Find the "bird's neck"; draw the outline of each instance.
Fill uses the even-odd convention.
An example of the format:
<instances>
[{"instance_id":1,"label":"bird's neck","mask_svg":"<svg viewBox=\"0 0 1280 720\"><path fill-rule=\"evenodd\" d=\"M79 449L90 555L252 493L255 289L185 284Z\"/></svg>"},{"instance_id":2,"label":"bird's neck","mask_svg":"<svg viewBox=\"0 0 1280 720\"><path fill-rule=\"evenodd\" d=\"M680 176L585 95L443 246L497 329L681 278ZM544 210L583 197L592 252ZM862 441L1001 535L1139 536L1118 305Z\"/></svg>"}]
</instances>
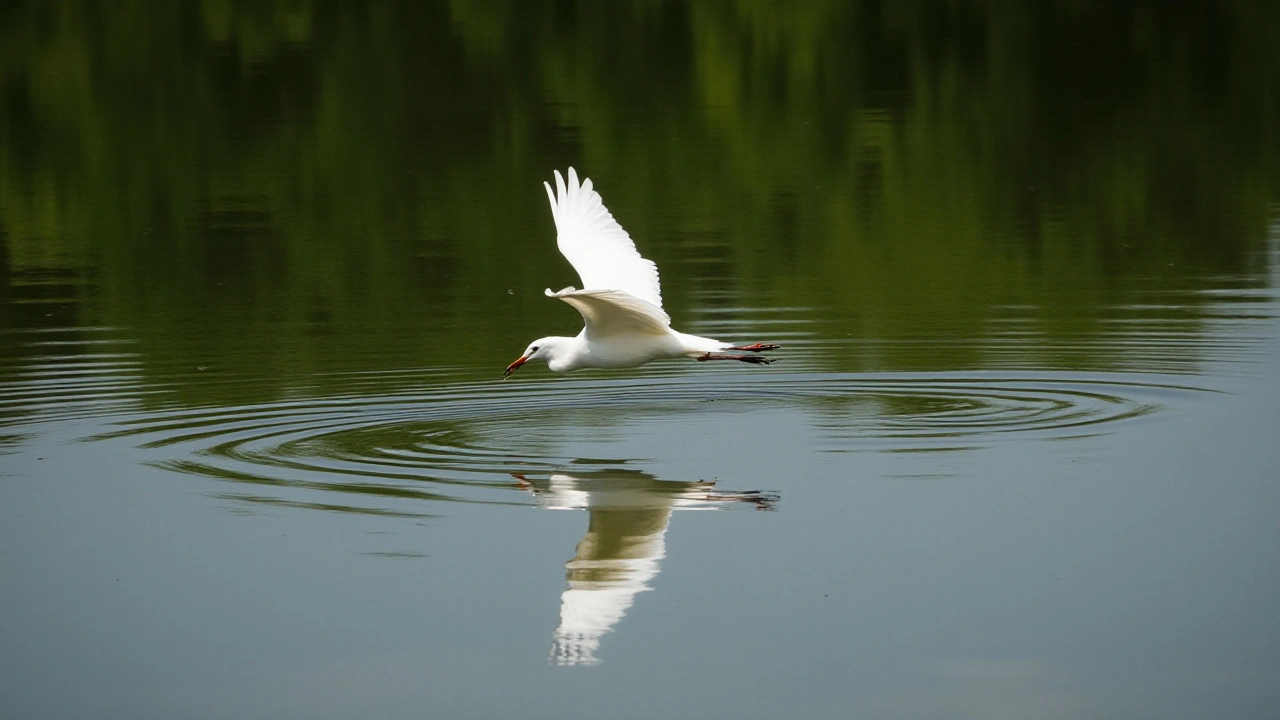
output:
<instances>
[{"instance_id":1,"label":"bird's neck","mask_svg":"<svg viewBox=\"0 0 1280 720\"><path fill-rule=\"evenodd\" d=\"M554 349L552 356L548 361L548 368L555 372L568 372L582 367L587 353L585 338L580 335L576 337L553 336L545 339L550 343Z\"/></svg>"}]
</instances>

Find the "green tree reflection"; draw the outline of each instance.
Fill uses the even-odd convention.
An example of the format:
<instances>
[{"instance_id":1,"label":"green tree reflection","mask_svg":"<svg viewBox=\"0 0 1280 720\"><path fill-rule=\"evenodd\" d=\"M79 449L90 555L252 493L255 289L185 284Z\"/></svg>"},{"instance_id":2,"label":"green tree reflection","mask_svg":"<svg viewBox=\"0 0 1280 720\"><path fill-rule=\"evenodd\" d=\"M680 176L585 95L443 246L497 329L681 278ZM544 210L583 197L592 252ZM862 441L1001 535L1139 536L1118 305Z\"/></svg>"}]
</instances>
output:
<instances>
[{"instance_id":1,"label":"green tree reflection","mask_svg":"<svg viewBox=\"0 0 1280 720\"><path fill-rule=\"evenodd\" d=\"M282 382L313 370L458 364L500 368L531 330L574 332L577 318L537 292L576 280L551 248L552 228L538 184L553 168L573 164L596 180L613 211L663 269L668 304L678 319L696 287L743 289L781 304L819 308L838 334L877 338L981 338L1004 307L1025 307L1045 337L1097 336L1114 308L1161 291L1201 290L1223 277L1257 277L1275 199L1278 53L1269 36L1280 18L1276 3L1058 2L414 3L209 2L9 2L0 7L0 220L5 293L20 296L27 274L54 271L79 278L72 318L8 315L0 325L124 326L139 338L148 364L231 366ZM980 343L956 343L886 361L898 369L981 366ZM1124 364L1123 349L1099 343L1092 364ZM1083 363L1045 346L1043 363ZM830 364L866 368L874 362L832 355Z\"/></svg>"}]
</instances>

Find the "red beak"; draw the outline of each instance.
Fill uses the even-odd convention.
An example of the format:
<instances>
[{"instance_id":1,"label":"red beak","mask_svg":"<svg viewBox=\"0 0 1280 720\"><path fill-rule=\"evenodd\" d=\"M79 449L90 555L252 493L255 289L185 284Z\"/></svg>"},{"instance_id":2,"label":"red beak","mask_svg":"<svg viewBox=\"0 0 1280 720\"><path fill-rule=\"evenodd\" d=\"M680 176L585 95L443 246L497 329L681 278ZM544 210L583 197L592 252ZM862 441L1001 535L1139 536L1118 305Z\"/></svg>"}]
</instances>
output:
<instances>
[{"instance_id":1,"label":"red beak","mask_svg":"<svg viewBox=\"0 0 1280 720\"><path fill-rule=\"evenodd\" d=\"M505 379L512 373L528 361L528 356L521 356L506 368L503 374L503 379Z\"/></svg>"}]
</instances>

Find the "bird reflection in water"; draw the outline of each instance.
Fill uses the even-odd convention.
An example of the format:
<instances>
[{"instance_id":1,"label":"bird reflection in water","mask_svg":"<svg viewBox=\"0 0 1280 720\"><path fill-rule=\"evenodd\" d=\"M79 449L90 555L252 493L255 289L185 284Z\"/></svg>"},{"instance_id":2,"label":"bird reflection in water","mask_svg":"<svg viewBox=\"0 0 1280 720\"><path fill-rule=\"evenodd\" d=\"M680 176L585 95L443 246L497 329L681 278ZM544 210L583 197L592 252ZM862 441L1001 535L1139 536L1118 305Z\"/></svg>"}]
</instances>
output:
<instances>
[{"instance_id":1,"label":"bird reflection in water","mask_svg":"<svg viewBox=\"0 0 1280 720\"><path fill-rule=\"evenodd\" d=\"M567 587L561 597L560 623L553 636L550 662L561 665L583 665L599 663L595 654L604 635L610 632L632 605L637 594L650 589L649 582L658 574L665 551L664 537L673 509L721 509L744 504L771 511L778 499L777 493L756 491L729 491L716 489L714 481L675 482L659 480L643 472L618 470L577 474L553 473L543 481L512 473L521 488L533 494L539 507L550 509L588 509L589 525L572 558L565 564Z\"/></svg>"}]
</instances>

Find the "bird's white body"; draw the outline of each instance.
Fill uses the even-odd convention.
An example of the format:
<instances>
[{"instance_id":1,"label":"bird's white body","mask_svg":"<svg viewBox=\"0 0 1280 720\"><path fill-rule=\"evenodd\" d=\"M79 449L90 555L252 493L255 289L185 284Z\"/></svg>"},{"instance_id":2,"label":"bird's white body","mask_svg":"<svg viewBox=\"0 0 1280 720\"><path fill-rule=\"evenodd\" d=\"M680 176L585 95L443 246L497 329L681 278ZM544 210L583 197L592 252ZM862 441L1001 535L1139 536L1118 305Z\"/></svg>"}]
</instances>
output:
<instances>
[{"instance_id":1,"label":"bird's white body","mask_svg":"<svg viewBox=\"0 0 1280 720\"><path fill-rule=\"evenodd\" d=\"M684 357L697 357L730 347L727 343L708 338L682 333L669 329L662 335L631 333L619 334L602 341L589 338L585 329L576 337L553 336L542 338L532 345L537 348L528 359L548 358L548 368L556 372L566 372L586 368L627 368L640 366L653 360Z\"/></svg>"},{"instance_id":2,"label":"bird's white body","mask_svg":"<svg viewBox=\"0 0 1280 720\"><path fill-rule=\"evenodd\" d=\"M530 360L545 360L552 371L565 372L586 368L630 368L663 358L691 357L700 360L736 360L766 364L770 359L757 355L734 355L716 354L724 350L739 350L753 353L777 348L773 345L736 346L709 338L677 332L670 327L670 318L663 309L657 266L640 255L628 234L612 217L588 178L580 183L573 168L568 169L568 182L556 171L556 190L544 182L557 229L557 246L582 278L583 290L569 287L557 292L546 290L546 294L574 306L584 318L584 329L575 337L552 336L533 341L522 356L508 367L504 377Z\"/></svg>"}]
</instances>

